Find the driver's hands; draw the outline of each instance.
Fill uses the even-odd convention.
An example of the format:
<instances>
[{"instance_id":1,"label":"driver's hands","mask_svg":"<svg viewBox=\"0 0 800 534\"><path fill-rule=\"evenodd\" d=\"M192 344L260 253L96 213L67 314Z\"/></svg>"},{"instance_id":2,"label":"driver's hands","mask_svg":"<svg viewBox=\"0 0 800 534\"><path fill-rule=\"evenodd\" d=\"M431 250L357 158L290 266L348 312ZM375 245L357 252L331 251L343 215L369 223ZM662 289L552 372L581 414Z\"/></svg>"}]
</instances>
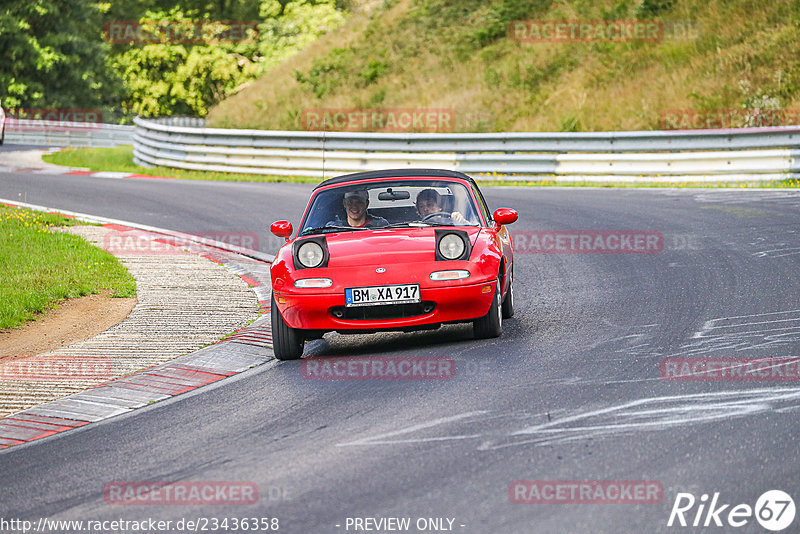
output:
<instances>
[{"instance_id":1,"label":"driver's hands","mask_svg":"<svg viewBox=\"0 0 800 534\"><path fill-rule=\"evenodd\" d=\"M460 224L469 224L469 222L460 212L456 211L455 211L450 214L450 217L455 223Z\"/></svg>"},{"instance_id":2,"label":"driver's hands","mask_svg":"<svg viewBox=\"0 0 800 534\"><path fill-rule=\"evenodd\" d=\"M428 220L434 218L450 218L450 214L447 214L449 213L443 211L439 211L439 212L432 213L427 215L422 218L422 221Z\"/></svg>"}]
</instances>

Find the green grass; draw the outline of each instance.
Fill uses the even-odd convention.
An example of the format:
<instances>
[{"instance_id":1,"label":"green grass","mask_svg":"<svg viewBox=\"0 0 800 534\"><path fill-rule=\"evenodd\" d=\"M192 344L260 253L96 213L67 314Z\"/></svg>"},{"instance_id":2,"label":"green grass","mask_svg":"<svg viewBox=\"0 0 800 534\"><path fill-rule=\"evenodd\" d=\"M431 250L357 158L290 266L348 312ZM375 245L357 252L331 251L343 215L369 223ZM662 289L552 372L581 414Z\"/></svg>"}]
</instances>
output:
<instances>
[{"instance_id":1,"label":"green grass","mask_svg":"<svg viewBox=\"0 0 800 534\"><path fill-rule=\"evenodd\" d=\"M112 148L80 148L68 149L49 154L43 155L43 160L49 163L66 166L87 168L92 171L102 171L125 172L158 177L169 177L183 179L223 181L273 182L291 182L314 183L322 181L314 178L295 176L256 175L198 171L175 169L164 167L147 168L136 165L133 161L132 146L128 145L123 145Z\"/></svg>"},{"instance_id":2,"label":"green grass","mask_svg":"<svg viewBox=\"0 0 800 534\"><path fill-rule=\"evenodd\" d=\"M136 286L134 278L110 253L88 243L81 237L53 230L57 226L68 226L77 224L71 219L58 215L0 206L0 329L13 328L35 318L36 314L43 312L62 300L110 290L115 298L135 296Z\"/></svg>"},{"instance_id":3,"label":"green grass","mask_svg":"<svg viewBox=\"0 0 800 534\"><path fill-rule=\"evenodd\" d=\"M162 167L154 169L142 168L132 163L132 149L129 145L120 147L88 149L83 148L71 149L42 156L49 163L75 167L87 167L94 171L112 171L127 172L157 176L169 176L186 179L232 181L319 183L320 179L308 177L294 177L250 175L178 170ZM495 179L482 179L479 174L476 179L481 186L585 187L660 188L795 188L800 187L800 180L792 179L771 181L727 182L599 182L561 182L548 178L537 180L500 180L498 175L493 175Z\"/></svg>"}]
</instances>

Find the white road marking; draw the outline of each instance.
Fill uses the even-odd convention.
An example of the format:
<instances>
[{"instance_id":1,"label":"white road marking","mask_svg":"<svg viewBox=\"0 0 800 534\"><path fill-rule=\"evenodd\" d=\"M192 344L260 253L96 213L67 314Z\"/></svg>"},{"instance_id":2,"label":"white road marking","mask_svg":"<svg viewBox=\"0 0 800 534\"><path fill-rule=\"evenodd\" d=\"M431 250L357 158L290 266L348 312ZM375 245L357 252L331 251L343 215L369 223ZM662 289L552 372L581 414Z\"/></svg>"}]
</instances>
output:
<instances>
[{"instance_id":1,"label":"white road marking","mask_svg":"<svg viewBox=\"0 0 800 534\"><path fill-rule=\"evenodd\" d=\"M684 345L676 352L669 356L676 356L699 355L722 350L735 351L741 351L787 344L800 340L800 310L795 309L786 311L770 312L717 318L706 321L700 330L692 334L693 341ZM736 328L748 328L737 332ZM763 324L763 328L758 327Z\"/></svg>"},{"instance_id":2,"label":"white road marking","mask_svg":"<svg viewBox=\"0 0 800 534\"><path fill-rule=\"evenodd\" d=\"M426 438L407 440L397 440L381 441L391 437L410 433L448 423L488 413L487 411L474 411L456 415L437 419L394 431L360 439L355 441L338 444L336 446L368 445L394 443L406 443L426 441L432 441L432 438ZM472 437L479 437L479 434L474 436L451 436L444 438L437 438L438 440L445 439L464 439Z\"/></svg>"},{"instance_id":3,"label":"white road marking","mask_svg":"<svg viewBox=\"0 0 800 534\"><path fill-rule=\"evenodd\" d=\"M339 444L337 446L352 446L391 445L477 439L477 450L492 450L523 445L540 446L640 432L660 431L681 427L734 419L761 413L787 414L800 409L800 388L763 388L755 389L644 398L561 417L510 431L508 427L519 423L519 420L543 419L548 414L494 414L487 417L488 411L475 411L437 419L394 431ZM461 422L467 424L485 425L489 419L511 419L509 425L496 432L459 432L449 435L418 437L409 435L418 431L435 428L448 423Z\"/></svg>"},{"instance_id":4,"label":"white road marking","mask_svg":"<svg viewBox=\"0 0 800 534\"><path fill-rule=\"evenodd\" d=\"M776 258L800 254L800 248L783 248L781 249L774 249L752 253L751 255L755 257L761 257Z\"/></svg>"},{"instance_id":5,"label":"white road marking","mask_svg":"<svg viewBox=\"0 0 800 534\"><path fill-rule=\"evenodd\" d=\"M712 323L716 321L728 320L733 319L748 319L754 317L762 317L785 314L796 313L800 313L800 309L791 310L774 312L767 312L763 313L751 314L736 316L732 316L710 320L706 322L707 325Z\"/></svg>"},{"instance_id":6,"label":"white road marking","mask_svg":"<svg viewBox=\"0 0 800 534\"><path fill-rule=\"evenodd\" d=\"M527 427L509 434L505 438L488 440L479 445L478 450L492 450L523 445L548 445L586 439L594 439L638 431L657 431L682 426L706 423L767 412L784 413L796 409L797 405L775 406L780 403L796 402L800 400L800 388L777 388L716 392L677 396L667 396L641 399L548 422ZM526 436L533 438L520 440L513 438Z\"/></svg>"}]
</instances>

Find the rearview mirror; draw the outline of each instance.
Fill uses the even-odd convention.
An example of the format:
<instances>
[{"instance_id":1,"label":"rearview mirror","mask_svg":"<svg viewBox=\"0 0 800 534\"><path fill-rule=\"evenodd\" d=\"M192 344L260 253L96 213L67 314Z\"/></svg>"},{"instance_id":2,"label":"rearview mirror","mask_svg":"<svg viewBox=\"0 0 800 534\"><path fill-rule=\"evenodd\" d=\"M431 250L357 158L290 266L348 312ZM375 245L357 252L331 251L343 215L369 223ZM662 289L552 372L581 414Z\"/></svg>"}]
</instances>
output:
<instances>
[{"instance_id":1,"label":"rearview mirror","mask_svg":"<svg viewBox=\"0 0 800 534\"><path fill-rule=\"evenodd\" d=\"M498 225L506 225L514 223L518 218L518 212L511 208L498 208L493 214L494 221Z\"/></svg>"},{"instance_id":2,"label":"rearview mirror","mask_svg":"<svg viewBox=\"0 0 800 534\"><path fill-rule=\"evenodd\" d=\"M383 201L390 201L405 200L410 198L410 192L402 190L400 191L393 191L392 188L386 188L388 189L384 192L379 193L378 200Z\"/></svg>"},{"instance_id":3,"label":"rearview mirror","mask_svg":"<svg viewBox=\"0 0 800 534\"><path fill-rule=\"evenodd\" d=\"M293 232L293 228L292 224L288 221L278 221L273 223L270 227L270 231L275 235L282 238L289 238Z\"/></svg>"}]
</instances>

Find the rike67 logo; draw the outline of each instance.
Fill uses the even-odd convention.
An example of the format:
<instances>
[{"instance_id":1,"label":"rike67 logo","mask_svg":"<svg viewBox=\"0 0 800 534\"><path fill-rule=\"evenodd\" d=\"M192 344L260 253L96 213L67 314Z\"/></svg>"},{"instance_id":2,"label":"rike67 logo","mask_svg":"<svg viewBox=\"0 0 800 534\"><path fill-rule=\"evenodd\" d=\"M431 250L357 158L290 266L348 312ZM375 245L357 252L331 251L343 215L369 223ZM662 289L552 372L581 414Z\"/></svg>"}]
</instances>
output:
<instances>
[{"instance_id":1,"label":"rike67 logo","mask_svg":"<svg viewBox=\"0 0 800 534\"><path fill-rule=\"evenodd\" d=\"M668 521L666 526L718 527L737 528L750 524L753 518L765 529L776 532L786 529L793 524L796 514L795 503L790 495L780 490L770 490L765 492L757 499L754 508L745 503L734 505L721 501L719 492L715 492L709 502L709 494L702 494L698 500L692 493L677 493Z\"/></svg>"}]
</instances>

